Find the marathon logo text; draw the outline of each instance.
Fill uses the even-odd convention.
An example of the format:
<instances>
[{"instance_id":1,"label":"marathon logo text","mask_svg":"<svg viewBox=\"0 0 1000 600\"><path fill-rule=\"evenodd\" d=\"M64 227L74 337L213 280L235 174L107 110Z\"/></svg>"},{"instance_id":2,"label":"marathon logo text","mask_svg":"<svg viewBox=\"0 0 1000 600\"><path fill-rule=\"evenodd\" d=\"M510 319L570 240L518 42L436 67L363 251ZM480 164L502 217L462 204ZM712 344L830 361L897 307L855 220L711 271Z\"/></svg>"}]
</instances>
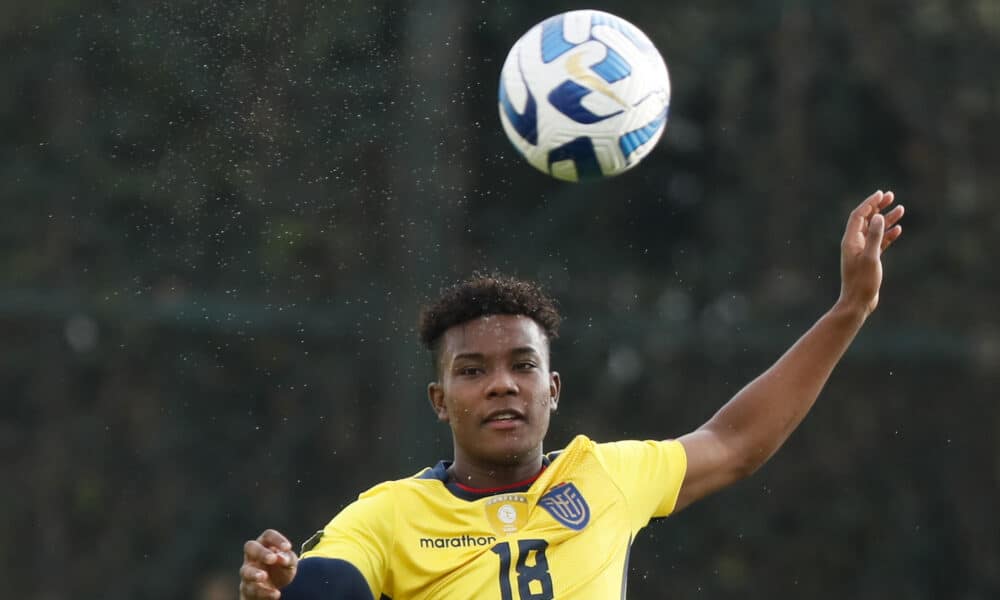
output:
<instances>
[{"instance_id":1,"label":"marathon logo text","mask_svg":"<svg viewBox=\"0 0 1000 600\"><path fill-rule=\"evenodd\" d=\"M461 536L437 538L421 538L419 543L421 548L459 548L489 546L496 542L496 536L474 536L466 534Z\"/></svg>"}]
</instances>

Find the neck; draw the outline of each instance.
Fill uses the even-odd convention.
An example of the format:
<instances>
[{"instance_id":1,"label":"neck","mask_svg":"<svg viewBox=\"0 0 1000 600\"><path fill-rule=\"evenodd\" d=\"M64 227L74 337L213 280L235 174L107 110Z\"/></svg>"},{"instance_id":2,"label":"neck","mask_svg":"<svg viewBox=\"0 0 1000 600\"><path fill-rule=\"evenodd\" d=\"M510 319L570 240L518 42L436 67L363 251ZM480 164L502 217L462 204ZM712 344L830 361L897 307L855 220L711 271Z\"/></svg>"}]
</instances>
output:
<instances>
[{"instance_id":1,"label":"neck","mask_svg":"<svg viewBox=\"0 0 1000 600\"><path fill-rule=\"evenodd\" d=\"M455 482L469 488L482 489L486 490L513 486L526 483L538 476L542 469L543 462L541 452L529 460L513 464L493 465L477 464L461 459L457 456L454 463L449 468L449 474Z\"/></svg>"}]
</instances>

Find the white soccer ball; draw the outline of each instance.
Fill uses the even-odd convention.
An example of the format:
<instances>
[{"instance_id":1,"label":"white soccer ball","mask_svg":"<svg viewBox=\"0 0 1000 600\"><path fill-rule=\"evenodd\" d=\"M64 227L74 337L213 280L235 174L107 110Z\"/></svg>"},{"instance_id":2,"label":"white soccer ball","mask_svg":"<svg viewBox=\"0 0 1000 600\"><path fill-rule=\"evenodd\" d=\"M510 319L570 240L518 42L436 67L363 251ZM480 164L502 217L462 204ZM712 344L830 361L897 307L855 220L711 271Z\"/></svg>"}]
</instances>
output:
<instances>
[{"instance_id":1,"label":"white soccer ball","mask_svg":"<svg viewBox=\"0 0 1000 600\"><path fill-rule=\"evenodd\" d=\"M632 24L616 16L596 10L575 10L551 17L533 27L513 45L501 71L498 96L500 117L507 136L528 162L543 172L565 181L592 180L619 174L635 166L657 143L666 125L670 95L670 83L666 63L648 37Z\"/></svg>"}]
</instances>

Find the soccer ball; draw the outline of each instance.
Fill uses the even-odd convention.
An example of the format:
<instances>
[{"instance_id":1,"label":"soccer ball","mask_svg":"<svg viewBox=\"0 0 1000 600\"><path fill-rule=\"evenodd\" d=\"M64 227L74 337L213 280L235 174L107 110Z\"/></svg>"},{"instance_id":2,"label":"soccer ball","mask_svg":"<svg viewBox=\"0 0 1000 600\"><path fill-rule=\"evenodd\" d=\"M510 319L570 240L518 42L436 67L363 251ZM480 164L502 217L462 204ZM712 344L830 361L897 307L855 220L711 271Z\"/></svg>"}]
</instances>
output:
<instances>
[{"instance_id":1,"label":"soccer ball","mask_svg":"<svg viewBox=\"0 0 1000 600\"><path fill-rule=\"evenodd\" d=\"M499 112L505 133L520 153L536 168L559 179L569 181L592 180L619 174L635 166L655 145L665 129L670 99L670 82L665 62L648 37L630 23L616 16L596 10L575 10L551 17L533 27L513 45L501 70L498 96Z\"/></svg>"}]
</instances>

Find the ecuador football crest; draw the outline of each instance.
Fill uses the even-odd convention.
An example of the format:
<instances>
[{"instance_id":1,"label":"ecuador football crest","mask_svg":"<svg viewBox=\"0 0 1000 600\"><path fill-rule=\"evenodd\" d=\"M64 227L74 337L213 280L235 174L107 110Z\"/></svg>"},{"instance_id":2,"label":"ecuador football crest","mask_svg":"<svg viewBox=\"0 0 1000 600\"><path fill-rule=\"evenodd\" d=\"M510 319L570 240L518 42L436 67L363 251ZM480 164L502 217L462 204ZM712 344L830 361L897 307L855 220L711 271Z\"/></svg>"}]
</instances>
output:
<instances>
[{"instance_id":1,"label":"ecuador football crest","mask_svg":"<svg viewBox=\"0 0 1000 600\"><path fill-rule=\"evenodd\" d=\"M576 487L571 483L564 483L554 488L539 499L539 504L557 521L568 528L578 531L582 529L588 524L590 516L590 509L585 499Z\"/></svg>"},{"instance_id":2,"label":"ecuador football crest","mask_svg":"<svg viewBox=\"0 0 1000 600\"><path fill-rule=\"evenodd\" d=\"M501 494L488 499L485 505L486 515L490 524L499 536L505 536L515 533L526 524L528 513L528 504L526 496L522 494Z\"/></svg>"}]
</instances>

